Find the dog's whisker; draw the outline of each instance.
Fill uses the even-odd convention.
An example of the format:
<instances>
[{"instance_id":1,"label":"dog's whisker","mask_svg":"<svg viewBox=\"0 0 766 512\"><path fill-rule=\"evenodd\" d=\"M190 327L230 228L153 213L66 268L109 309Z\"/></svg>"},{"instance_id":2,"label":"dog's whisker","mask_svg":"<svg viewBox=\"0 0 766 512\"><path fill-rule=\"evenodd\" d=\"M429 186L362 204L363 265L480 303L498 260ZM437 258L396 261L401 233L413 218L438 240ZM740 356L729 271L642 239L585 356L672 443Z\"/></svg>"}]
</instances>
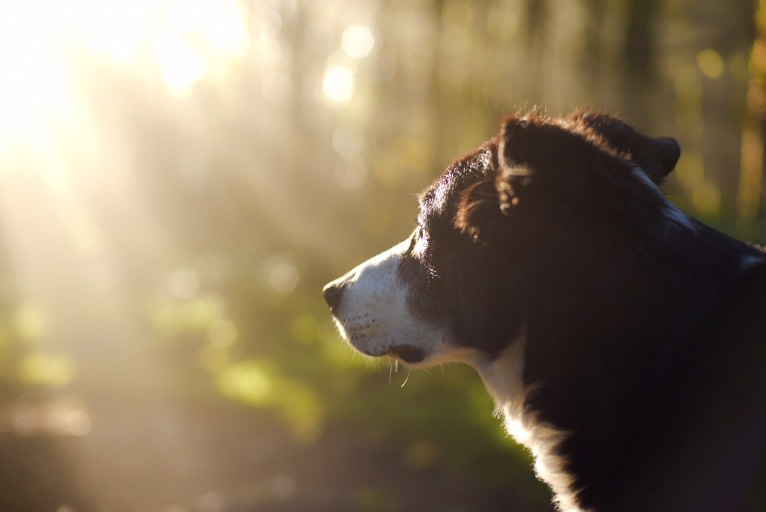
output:
<instances>
[{"instance_id":1,"label":"dog's whisker","mask_svg":"<svg viewBox=\"0 0 766 512\"><path fill-rule=\"evenodd\" d=\"M407 384L410 374L411 374L411 370L409 370L405 379L402 384L401 383L400 389L405 388L403 387Z\"/></svg>"}]
</instances>

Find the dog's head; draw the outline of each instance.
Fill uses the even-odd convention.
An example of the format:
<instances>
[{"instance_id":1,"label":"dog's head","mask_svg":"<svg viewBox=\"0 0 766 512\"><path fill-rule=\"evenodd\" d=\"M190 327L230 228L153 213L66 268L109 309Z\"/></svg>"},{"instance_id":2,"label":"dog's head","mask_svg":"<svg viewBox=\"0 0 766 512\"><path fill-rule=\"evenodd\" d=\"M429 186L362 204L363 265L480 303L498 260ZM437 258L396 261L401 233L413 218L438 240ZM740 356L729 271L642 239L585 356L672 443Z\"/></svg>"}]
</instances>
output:
<instances>
[{"instance_id":1,"label":"dog's head","mask_svg":"<svg viewBox=\"0 0 766 512\"><path fill-rule=\"evenodd\" d=\"M570 307L569 316L580 310L575 302L607 291L587 289L589 275L601 265L630 266L630 261L613 261L629 255L625 247L643 230L659 231L668 205L656 187L673 168L681 152L674 139L646 137L616 118L607 115L578 112L560 120L532 114L512 116L504 121L498 135L451 165L421 196L416 228L408 238L325 286L324 294L343 336L358 350L370 356L391 356L416 365L455 361L477 363L477 358L492 359L519 339L531 322L544 325L547 314L554 323L557 315ZM567 328L563 323L546 327Z\"/></svg>"}]
</instances>

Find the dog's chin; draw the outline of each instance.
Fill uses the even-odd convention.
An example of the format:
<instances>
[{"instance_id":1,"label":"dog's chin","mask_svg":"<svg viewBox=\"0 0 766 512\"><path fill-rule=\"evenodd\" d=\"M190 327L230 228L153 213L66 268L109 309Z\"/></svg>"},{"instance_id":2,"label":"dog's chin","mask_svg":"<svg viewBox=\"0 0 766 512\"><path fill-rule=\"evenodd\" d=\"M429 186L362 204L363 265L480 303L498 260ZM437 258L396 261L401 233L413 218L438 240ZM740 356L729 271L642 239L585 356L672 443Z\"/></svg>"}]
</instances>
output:
<instances>
[{"instance_id":1,"label":"dog's chin","mask_svg":"<svg viewBox=\"0 0 766 512\"><path fill-rule=\"evenodd\" d=\"M426 358L426 354L424 350L410 345L394 345L389 350L388 355L393 358L397 359L410 364L422 363Z\"/></svg>"},{"instance_id":2,"label":"dog's chin","mask_svg":"<svg viewBox=\"0 0 766 512\"><path fill-rule=\"evenodd\" d=\"M398 344L392 345L383 350L372 350L351 341L351 347L368 356L378 358L387 356L405 363L412 364L422 363L426 359L427 355L426 351L420 348L411 345L403 344Z\"/></svg>"}]
</instances>

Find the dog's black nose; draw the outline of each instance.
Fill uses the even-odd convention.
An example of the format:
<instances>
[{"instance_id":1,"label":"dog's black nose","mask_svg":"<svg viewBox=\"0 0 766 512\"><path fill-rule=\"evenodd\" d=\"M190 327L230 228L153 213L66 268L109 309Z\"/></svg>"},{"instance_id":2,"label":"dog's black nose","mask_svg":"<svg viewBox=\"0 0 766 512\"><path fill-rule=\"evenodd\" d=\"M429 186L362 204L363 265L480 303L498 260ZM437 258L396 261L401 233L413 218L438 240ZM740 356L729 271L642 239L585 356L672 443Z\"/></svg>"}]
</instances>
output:
<instances>
[{"instance_id":1,"label":"dog's black nose","mask_svg":"<svg viewBox=\"0 0 766 512\"><path fill-rule=\"evenodd\" d=\"M331 311L335 311L340 304L343 293L344 288L342 284L341 285L330 283L323 288L323 296Z\"/></svg>"}]
</instances>

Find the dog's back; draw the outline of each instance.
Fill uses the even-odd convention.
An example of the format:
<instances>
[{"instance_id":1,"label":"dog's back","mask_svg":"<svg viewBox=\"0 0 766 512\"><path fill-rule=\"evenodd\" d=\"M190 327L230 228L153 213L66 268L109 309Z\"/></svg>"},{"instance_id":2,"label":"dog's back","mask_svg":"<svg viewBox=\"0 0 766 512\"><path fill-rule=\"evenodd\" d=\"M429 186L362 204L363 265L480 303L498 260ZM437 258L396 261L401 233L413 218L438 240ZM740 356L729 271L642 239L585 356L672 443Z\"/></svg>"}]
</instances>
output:
<instances>
[{"instance_id":1,"label":"dog's back","mask_svg":"<svg viewBox=\"0 0 766 512\"><path fill-rule=\"evenodd\" d=\"M760 263L741 276L719 310L710 314L697 328L690 331L684 357L679 357L675 367L668 370L668 387L657 406L655 446L651 448L642 469L642 476L630 483L631 493L636 496L637 510L724 511L762 511L766 502L766 378L766 330L764 324L766 309L766 264ZM628 510L621 505L612 510Z\"/></svg>"}]
</instances>

